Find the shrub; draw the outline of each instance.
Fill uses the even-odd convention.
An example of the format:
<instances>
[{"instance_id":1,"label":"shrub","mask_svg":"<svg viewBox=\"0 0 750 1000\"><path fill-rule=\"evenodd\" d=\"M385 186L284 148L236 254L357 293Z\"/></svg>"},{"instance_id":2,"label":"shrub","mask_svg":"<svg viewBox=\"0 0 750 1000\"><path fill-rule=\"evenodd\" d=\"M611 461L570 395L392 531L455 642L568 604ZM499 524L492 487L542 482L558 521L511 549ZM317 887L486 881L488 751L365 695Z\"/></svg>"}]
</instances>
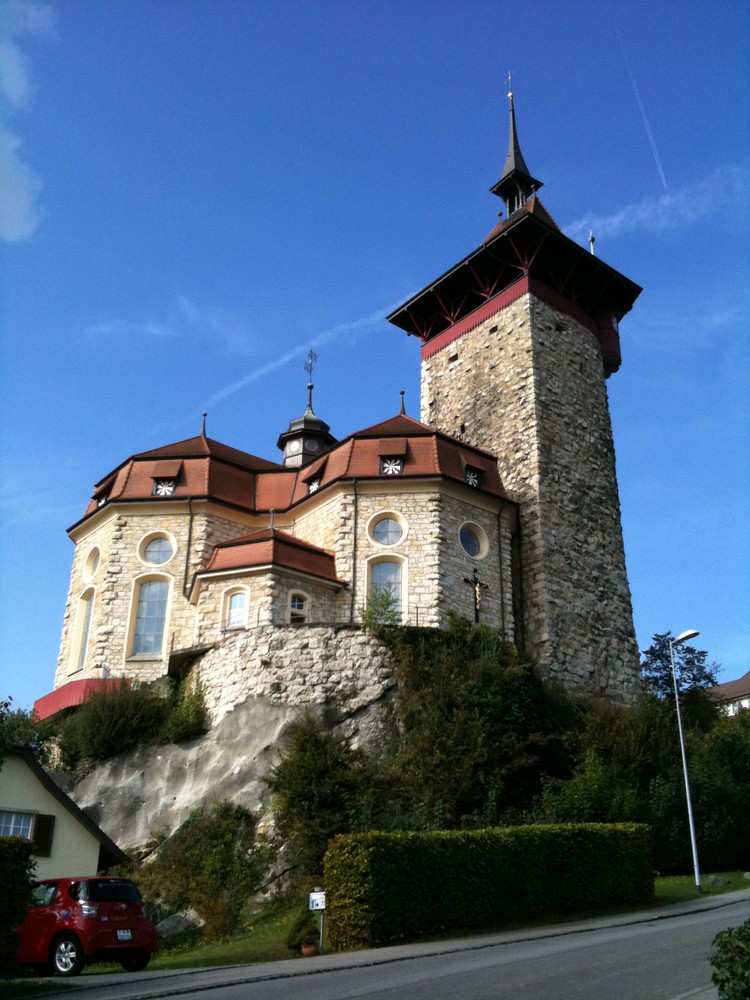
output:
<instances>
[{"instance_id":1,"label":"shrub","mask_svg":"<svg viewBox=\"0 0 750 1000\"><path fill-rule=\"evenodd\" d=\"M483 817L500 822L510 811L527 809L540 792L542 775L566 770L560 733L573 711L570 701L536 676L530 662L509 645L496 630L453 617L447 630L405 628L396 637L396 678L399 683L393 708L398 722L394 764L421 828L479 825Z\"/></svg>"},{"instance_id":2,"label":"shrub","mask_svg":"<svg viewBox=\"0 0 750 1000\"><path fill-rule=\"evenodd\" d=\"M32 845L28 840L18 837L1 837L0 842L0 870L3 874L2 879L3 902L0 923L0 977L9 978L14 974L16 967L17 939L13 928L22 922L31 899L31 881L34 873L35 863L31 855Z\"/></svg>"},{"instance_id":3,"label":"shrub","mask_svg":"<svg viewBox=\"0 0 750 1000\"><path fill-rule=\"evenodd\" d=\"M173 835L162 842L152 863L142 868L138 880L145 895L162 903L173 912L193 907L205 921L205 935L207 939L227 938L238 930L241 914L253 895L262 885L263 878L275 855L273 848L266 840L255 840L255 817L241 806L223 801L215 803L210 809L196 809Z\"/></svg>"},{"instance_id":4,"label":"shrub","mask_svg":"<svg viewBox=\"0 0 750 1000\"><path fill-rule=\"evenodd\" d=\"M293 860L299 877L321 875L323 858L328 842L335 834L352 830L354 816L366 811L362 807L369 792L367 759L363 751L351 749L344 738L326 731L314 716L307 714L291 725L288 732L289 741L284 754L265 780L273 796L274 813L279 834L289 843Z\"/></svg>"},{"instance_id":5,"label":"shrub","mask_svg":"<svg viewBox=\"0 0 750 1000\"><path fill-rule=\"evenodd\" d=\"M111 690L95 693L73 713L60 723L58 733L62 765L69 770L84 770L117 754L131 750L141 743L156 743L164 725L169 707L167 701L148 687L130 686L124 682Z\"/></svg>"},{"instance_id":6,"label":"shrub","mask_svg":"<svg viewBox=\"0 0 750 1000\"><path fill-rule=\"evenodd\" d=\"M188 676L181 681L173 697L172 704L161 734L163 740L170 743L179 743L199 737L207 732L208 726L203 689Z\"/></svg>"},{"instance_id":7,"label":"shrub","mask_svg":"<svg viewBox=\"0 0 750 1000\"><path fill-rule=\"evenodd\" d=\"M713 941L714 951L711 957L713 983L717 986L719 1000L746 1000L750 995L750 919L738 927L729 929L718 934Z\"/></svg>"},{"instance_id":8,"label":"shrub","mask_svg":"<svg viewBox=\"0 0 750 1000\"><path fill-rule=\"evenodd\" d=\"M567 824L554 826L532 826L460 832L409 833L344 835L334 839L325 856L325 872L329 937L334 947L361 947L458 928L487 927L509 920L542 914L560 914L649 901L651 890L651 848L648 828L636 825Z\"/></svg>"},{"instance_id":9,"label":"shrub","mask_svg":"<svg viewBox=\"0 0 750 1000\"><path fill-rule=\"evenodd\" d=\"M306 906L301 908L291 927L286 940L287 948L298 953L303 945L318 945L320 938L320 920L315 918L307 906Z\"/></svg>"}]
</instances>

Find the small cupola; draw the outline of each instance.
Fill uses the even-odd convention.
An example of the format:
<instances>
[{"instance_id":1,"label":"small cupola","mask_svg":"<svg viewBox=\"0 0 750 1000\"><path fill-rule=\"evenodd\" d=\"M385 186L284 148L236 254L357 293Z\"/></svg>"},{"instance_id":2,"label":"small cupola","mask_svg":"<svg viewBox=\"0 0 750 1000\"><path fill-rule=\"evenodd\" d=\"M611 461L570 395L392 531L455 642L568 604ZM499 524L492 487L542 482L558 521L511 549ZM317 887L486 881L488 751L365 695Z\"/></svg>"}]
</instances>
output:
<instances>
[{"instance_id":1,"label":"small cupola","mask_svg":"<svg viewBox=\"0 0 750 1000\"><path fill-rule=\"evenodd\" d=\"M517 135L514 105L514 96L512 90L508 94L510 106L510 128L508 152L501 177L490 190L505 202L507 217L524 207L528 199L542 186L542 182L532 177L521 152Z\"/></svg>"},{"instance_id":2,"label":"small cupola","mask_svg":"<svg viewBox=\"0 0 750 1000\"><path fill-rule=\"evenodd\" d=\"M304 368L307 372L310 380L307 385L308 395L307 408L301 416L290 421L287 431L280 435L276 446L284 452L283 465L290 467L301 467L318 457L321 453L337 443L337 439L331 434L329 425L314 414L312 402L313 387L312 376L313 365L318 356L311 350Z\"/></svg>"}]
</instances>

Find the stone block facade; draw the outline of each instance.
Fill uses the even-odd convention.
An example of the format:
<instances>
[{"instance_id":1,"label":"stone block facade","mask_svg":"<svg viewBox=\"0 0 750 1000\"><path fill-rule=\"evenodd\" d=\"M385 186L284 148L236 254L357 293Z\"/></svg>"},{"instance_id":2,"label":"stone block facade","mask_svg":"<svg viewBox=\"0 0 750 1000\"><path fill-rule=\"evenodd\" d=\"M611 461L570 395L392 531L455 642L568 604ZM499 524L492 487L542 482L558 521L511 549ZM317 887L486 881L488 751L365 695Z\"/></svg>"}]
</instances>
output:
<instances>
[{"instance_id":1,"label":"stone block facade","mask_svg":"<svg viewBox=\"0 0 750 1000\"><path fill-rule=\"evenodd\" d=\"M604 690L617 700L626 700L639 690L639 662L622 539L614 451L601 350L593 334L580 322L528 292L509 303L438 350L425 354L422 366L422 418L473 444L480 443L496 454L503 483L520 509L523 577L524 642L542 668L569 687Z\"/></svg>"},{"instance_id":2,"label":"stone block facade","mask_svg":"<svg viewBox=\"0 0 750 1000\"><path fill-rule=\"evenodd\" d=\"M86 678L127 677L138 682L153 682L196 661L206 690L234 690L226 672L238 668L242 689L255 690L247 673L260 663L261 651L269 645L274 628L280 631L275 648L315 650L326 656L335 645L337 667L321 663L327 691L334 673L341 667L340 687L351 687L352 676L339 649L343 643L371 651L372 643L362 633L361 621L378 563L396 564L401 582L401 610L404 623L435 627L445 625L451 611L471 618L474 613L474 589L469 581L476 566L482 583L481 620L512 634L513 620L510 552L511 514L502 500L434 479L419 483L390 479L377 482L345 482L318 498L276 518L276 527L334 555L337 581L325 580L278 566L247 566L215 573L201 573L216 545L246 537L268 518L229 515L216 506L169 501L101 512L74 530L75 552L55 686ZM134 650L135 621L141 584L159 580L168 588L160 648L145 653ZM246 613L240 623L228 621L229 595L244 593ZM376 526L385 518L399 526L398 536L385 543L376 538ZM480 542L480 550L472 556L461 545L461 530L469 525ZM292 596L304 598L303 624L292 625ZM221 667L218 687L209 680L212 668L230 653L233 667ZM296 630L315 626L315 642L301 645ZM157 539L168 549L151 560L146 547ZM342 625L354 625L362 639L338 631ZM368 674L359 650L355 676Z\"/></svg>"}]
</instances>

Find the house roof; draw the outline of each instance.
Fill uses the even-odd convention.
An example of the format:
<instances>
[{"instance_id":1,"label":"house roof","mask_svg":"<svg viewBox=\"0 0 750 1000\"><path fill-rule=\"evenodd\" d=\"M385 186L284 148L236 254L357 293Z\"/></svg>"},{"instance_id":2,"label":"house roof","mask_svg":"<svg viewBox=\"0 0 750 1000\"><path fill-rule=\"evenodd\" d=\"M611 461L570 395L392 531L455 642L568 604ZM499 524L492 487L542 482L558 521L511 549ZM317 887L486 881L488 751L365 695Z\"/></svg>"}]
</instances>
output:
<instances>
[{"instance_id":1,"label":"house roof","mask_svg":"<svg viewBox=\"0 0 750 1000\"><path fill-rule=\"evenodd\" d=\"M19 757L24 761L35 778L70 814L83 828L97 840L100 845L100 861L103 867L110 867L116 864L123 864L128 860L127 856L84 811L79 808L73 801L54 781L41 766L38 761L35 753L30 747L15 745L9 748L8 753Z\"/></svg>"},{"instance_id":2,"label":"house roof","mask_svg":"<svg viewBox=\"0 0 750 1000\"><path fill-rule=\"evenodd\" d=\"M712 698L723 703L730 702L744 698L750 697L750 670L741 677L732 681L716 685L708 689L708 692Z\"/></svg>"}]
</instances>

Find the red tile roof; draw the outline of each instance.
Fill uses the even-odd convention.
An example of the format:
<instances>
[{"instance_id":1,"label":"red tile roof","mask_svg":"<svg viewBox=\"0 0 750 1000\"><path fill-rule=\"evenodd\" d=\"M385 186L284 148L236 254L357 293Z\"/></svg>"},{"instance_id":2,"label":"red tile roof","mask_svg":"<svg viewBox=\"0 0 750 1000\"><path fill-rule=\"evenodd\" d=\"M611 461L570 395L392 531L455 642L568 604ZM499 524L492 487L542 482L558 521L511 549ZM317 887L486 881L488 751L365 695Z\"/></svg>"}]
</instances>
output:
<instances>
[{"instance_id":1,"label":"red tile roof","mask_svg":"<svg viewBox=\"0 0 750 1000\"><path fill-rule=\"evenodd\" d=\"M335 571L334 554L274 528L266 528L228 542L217 545L204 571L199 571L198 576L229 570L236 570L268 565L286 568L335 583L340 583Z\"/></svg>"},{"instance_id":2,"label":"red tile roof","mask_svg":"<svg viewBox=\"0 0 750 1000\"><path fill-rule=\"evenodd\" d=\"M399 415L358 432L337 444L312 463L297 469L264 460L201 436L134 455L97 484L94 495L86 508L84 518L91 516L102 505L118 501L163 503L186 498L212 500L252 514L286 510L308 500L310 480L319 478L318 492L338 482L354 479L405 480L412 478L445 478L464 483L467 465L480 473L479 491L506 499L494 457L488 453L460 442L404 414ZM381 458L400 457L404 465L400 476L384 477L381 472ZM153 496L154 479L175 478L175 492L169 497Z\"/></svg>"}]
</instances>

